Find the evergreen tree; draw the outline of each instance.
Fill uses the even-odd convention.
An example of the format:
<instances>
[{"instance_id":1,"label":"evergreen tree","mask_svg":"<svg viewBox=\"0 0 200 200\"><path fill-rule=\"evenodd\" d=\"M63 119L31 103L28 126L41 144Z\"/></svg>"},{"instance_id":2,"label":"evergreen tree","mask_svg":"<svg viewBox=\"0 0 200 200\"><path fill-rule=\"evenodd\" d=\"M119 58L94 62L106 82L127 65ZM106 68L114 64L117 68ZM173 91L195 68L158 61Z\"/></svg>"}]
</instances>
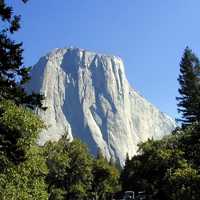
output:
<instances>
[{"instance_id":1,"label":"evergreen tree","mask_svg":"<svg viewBox=\"0 0 200 200\"><path fill-rule=\"evenodd\" d=\"M17 43L11 39L12 34L19 30L20 26L20 16L14 15L12 7L8 6L7 5L4 0L0 0L0 19L1 23L0 36L0 100L4 99L8 99L13 100L17 105L22 104L27 106L33 108L37 106L42 107L41 101L43 98L43 96L35 93L33 93L30 95L27 94L24 88L24 84L30 79L29 72L31 68L24 67L23 62L23 58L22 54L23 52L22 43ZM27 0L23 0L24 4Z\"/></svg>"},{"instance_id":2,"label":"evergreen tree","mask_svg":"<svg viewBox=\"0 0 200 200\"><path fill-rule=\"evenodd\" d=\"M179 91L180 95L181 96L176 98L178 102L178 111L182 114L182 118L178 121L182 122L183 126L191 124L194 122L200 122L200 96L199 77L198 70L199 72L200 63L198 59L192 51L187 47L184 52L180 65L180 74L178 79L180 86Z\"/></svg>"}]
</instances>

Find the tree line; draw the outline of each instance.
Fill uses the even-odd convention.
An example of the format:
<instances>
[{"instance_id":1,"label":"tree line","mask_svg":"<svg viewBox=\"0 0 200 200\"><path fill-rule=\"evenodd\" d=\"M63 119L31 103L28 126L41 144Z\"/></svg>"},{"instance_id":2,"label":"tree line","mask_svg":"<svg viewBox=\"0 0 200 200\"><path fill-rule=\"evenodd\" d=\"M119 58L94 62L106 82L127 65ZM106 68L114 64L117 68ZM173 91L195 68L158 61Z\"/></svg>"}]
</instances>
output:
<instances>
[{"instance_id":1,"label":"tree line","mask_svg":"<svg viewBox=\"0 0 200 200\"><path fill-rule=\"evenodd\" d=\"M180 87L178 91L180 95L177 99L178 110L182 117L176 121L181 122L180 126L169 135L160 140L150 139L146 142L139 144L138 154L130 159L127 157L125 166L121 174L122 190L146 191L147 199L152 200L190 200L194 199L196 200L200 199L200 192L199 188L200 182L200 63L198 57L187 46L180 63L180 74L178 79Z\"/></svg>"},{"instance_id":2,"label":"tree line","mask_svg":"<svg viewBox=\"0 0 200 200\"><path fill-rule=\"evenodd\" d=\"M10 101L6 100L0 102L0 123L1 127L0 138L0 198L3 200L13 199L14 200L28 200L32 199L45 200L62 200L66 199L75 200L94 199L98 200L111 198L107 195L119 190L119 172L115 166L107 161L100 152L95 158L90 154L85 144L83 144L80 140L76 139L71 142L68 141L66 134L58 142L48 142L42 147L37 145L36 142L39 133L45 126L41 120L29 110Z\"/></svg>"},{"instance_id":3,"label":"tree line","mask_svg":"<svg viewBox=\"0 0 200 200\"><path fill-rule=\"evenodd\" d=\"M12 7L8 6L4 0L0 0L0 18L2 24L0 32L0 198L3 200L13 199L14 200L27 200L34 199L39 200L90 199L102 200L111 199L110 194L120 191L125 191L129 190L146 192L146 198L150 200L183 200L200 199L200 193L199 189L200 181L200 108L200 62L196 55L187 47L184 52L180 65L180 74L178 80L180 84L178 102L177 106L182 118L178 120L182 125L169 135L160 140L149 139L148 141L138 145L138 154L131 158L127 157L124 168L120 172L112 162L108 162L103 156L100 151L96 158L90 154L86 146L80 140L76 139L72 142L68 142L66 133L58 142L48 142L42 147L36 144L38 135L42 129L46 128L43 122L31 111L37 107L46 110L42 105L43 96L36 93L28 94L24 88L25 83L30 79L29 73L31 68L23 66L23 52L22 43L18 43L11 39L13 34L20 28L20 16L15 15Z\"/></svg>"}]
</instances>

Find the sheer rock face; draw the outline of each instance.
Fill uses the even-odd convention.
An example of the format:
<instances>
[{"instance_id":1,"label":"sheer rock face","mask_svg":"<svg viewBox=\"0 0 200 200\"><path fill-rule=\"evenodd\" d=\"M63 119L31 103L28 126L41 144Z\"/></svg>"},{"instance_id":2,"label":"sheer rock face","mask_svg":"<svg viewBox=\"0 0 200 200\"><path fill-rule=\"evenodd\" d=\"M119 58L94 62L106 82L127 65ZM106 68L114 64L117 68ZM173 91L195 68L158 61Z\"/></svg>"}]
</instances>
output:
<instances>
[{"instance_id":1,"label":"sheer rock face","mask_svg":"<svg viewBox=\"0 0 200 200\"><path fill-rule=\"evenodd\" d=\"M98 54L75 48L67 49L56 49L44 57L42 57L32 70L32 79L28 86L29 90L39 91L44 94L46 98L43 104L49 108L45 112L40 110L37 111L43 120L48 124L49 128L41 133L38 143L43 144L49 140L57 140L67 131L69 138L77 137L84 141L94 155L100 149L107 159L113 159L119 161L122 166L127 153L132 157L136 152L138 143L152 137L157 139L171 132L175 126L175 122L166 115L161 112L150 103L137 93L134 89L130 87L125 75L123 61L118 57Z\"/></svg>"}]
</instances>

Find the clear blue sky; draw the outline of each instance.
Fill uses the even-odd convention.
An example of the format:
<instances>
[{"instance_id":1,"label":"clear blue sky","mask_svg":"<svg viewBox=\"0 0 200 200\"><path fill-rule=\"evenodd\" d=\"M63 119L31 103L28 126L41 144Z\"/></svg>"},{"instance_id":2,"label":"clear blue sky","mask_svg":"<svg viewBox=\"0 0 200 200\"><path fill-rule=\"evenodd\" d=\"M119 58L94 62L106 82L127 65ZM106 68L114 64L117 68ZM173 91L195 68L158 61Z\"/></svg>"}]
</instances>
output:
<instances>
[{"instance_id":1,"label":"clear blue sky","mask_svg":"<svg viewBox=\"0 0 200 200\"><path fill-rule=\"evenodd\" d=\"M53 48L74 46L102 53L118 55L123 59L127 76L132 86L151 102L161 110L167 113L173 117L177 117L176 99L178 86L177 79L179 71L179 64L184 48L188 45L200 57L200 0L30 0L25 6L18 0L7 0L14 6L15 12L22 14L22 29L16 34L15 38L19 41L23 41L25 51L24 54L26 66L35 64L40 57L48 52Z\"/></svg>"}]
</instances>

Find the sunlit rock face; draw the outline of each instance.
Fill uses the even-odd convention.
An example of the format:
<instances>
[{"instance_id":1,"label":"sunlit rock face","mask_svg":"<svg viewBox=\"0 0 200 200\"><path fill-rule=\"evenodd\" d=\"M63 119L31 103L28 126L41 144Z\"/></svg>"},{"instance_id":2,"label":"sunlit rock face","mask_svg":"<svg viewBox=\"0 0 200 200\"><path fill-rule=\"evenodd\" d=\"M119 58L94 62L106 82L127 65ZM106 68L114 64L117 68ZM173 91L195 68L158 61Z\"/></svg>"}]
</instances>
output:
<instances>
[{"instance_id":1,"label":"sunlit rock face","mask_svg":"<svg viewBox=\"0 0 200 200\"><path fill-rule=\"evenodd\" d=\"M136 152L138 143L152 137L156 139L160 138L165 135L170 133L175 127L175 122L170 118L155 107L135 91L129 84L125 75L123 61L118 57L99 54L76 48L65 49L57 49L40 59L34 67L32 71L32 79L28 85L28 89L43 93L46 98L43 104L49 108L45 112L40 110L36 111L48 125L48 129L42 132L39 139L39 144L43 144L49 140L58 140L67 131L69 138L77 137L86 143L93 154L96 154L99 148L109 161L111 158L117 161L123 166L127 152L132 157Z\"/></svg>"}]
</instances>

